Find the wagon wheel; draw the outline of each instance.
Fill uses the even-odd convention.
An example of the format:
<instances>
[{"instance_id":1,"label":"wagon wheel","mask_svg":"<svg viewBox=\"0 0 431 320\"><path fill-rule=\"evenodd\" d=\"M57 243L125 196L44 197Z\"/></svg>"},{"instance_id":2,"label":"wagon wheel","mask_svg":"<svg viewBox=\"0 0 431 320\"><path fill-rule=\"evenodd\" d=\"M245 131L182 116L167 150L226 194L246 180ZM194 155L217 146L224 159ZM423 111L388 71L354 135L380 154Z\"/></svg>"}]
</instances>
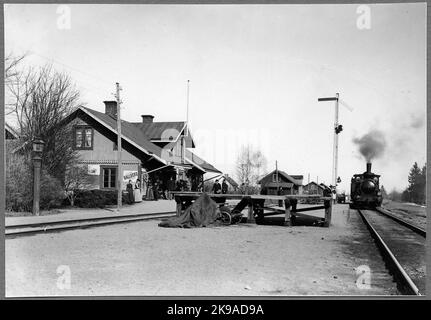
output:
<instances>
[{"instance_id":1,"label":"wagon wheel","mask_svg":"<svg viewBox=\"0 0 431 320\"><path fill-rule=\"evenodd\" d=\"M223 224L230 225L232 221L232 218L230 214L226 211L221 211L221 221Z\"/></svg>"}]
</instances>

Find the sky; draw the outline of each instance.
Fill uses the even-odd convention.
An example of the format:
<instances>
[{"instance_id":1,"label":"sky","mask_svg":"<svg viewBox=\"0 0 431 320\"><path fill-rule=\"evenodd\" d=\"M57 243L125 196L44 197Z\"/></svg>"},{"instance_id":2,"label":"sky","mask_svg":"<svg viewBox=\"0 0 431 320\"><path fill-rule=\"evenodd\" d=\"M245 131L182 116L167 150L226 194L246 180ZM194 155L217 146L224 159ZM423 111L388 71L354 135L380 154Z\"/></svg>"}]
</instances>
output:
<instances>
[{"instance_id":1,"label":"sky","mask_svg":"<svg viewBox=\"0 0 431 320\"><path fill-rule=\"evenodd\" d=\"M28 53L22 68L50 63L58 70L69 73L81 93L81 104L99 111L104 111L103 100L112 100L116 81L121 84L122 119L138 122L141 114L153 114L155 121L184 121L187 116L187 80L190 80L189 105L189 122L196 145L194 152L224 172L234 176L236 159L242 146L247 145L263 152L267 159L266 171L273 171L277 160L279 169L293 175L304 175L304 184L309 180L331 184L333 153L334 102L318 102L318 98L340 95L339 123L344 127L339 136L338 176L342 179L338 190L349 191L351 175L365 171L366 161L359 151L356 141L368 133L378 131L383 136L385 148L379 157L372 160L374 172L382 175L381 182L388 191L405 189L409 170L415 161L422 167L426 160L426 3L402 4L333 5L59 5L5 4L5 52L15 54Z\"/></svg>"}]
</instances>

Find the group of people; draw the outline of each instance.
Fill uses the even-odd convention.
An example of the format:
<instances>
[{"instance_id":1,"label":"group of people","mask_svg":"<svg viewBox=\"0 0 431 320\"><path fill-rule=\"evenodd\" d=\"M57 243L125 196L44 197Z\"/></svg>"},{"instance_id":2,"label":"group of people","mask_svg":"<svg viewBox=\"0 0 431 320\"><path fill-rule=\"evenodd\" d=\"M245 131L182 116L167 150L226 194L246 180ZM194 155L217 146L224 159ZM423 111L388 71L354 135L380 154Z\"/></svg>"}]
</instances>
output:
<instances>
[{"instance_id":1,"label":"group of people","mask_svg":"<svg viewBox=\"0 0 431 320\"><path fill-rule=\"evenodd\" d=\"M173 200L173 191L188 191L192 190L191 187L190 182L186 180L175 180L171 177L165 184L162 180L156 179L147 181L145 195L145 200L153 200L157 201L158 199ZM141 191L141 180L138 178L134 184L130 179L126 186L127 196L127 203L131 204L137 202L141 202L143 198ZM228 194L228 185L224 178L221 184L217 178L212 188L212 193L217 194Z\"/></svg>"},{"instance_id":2,"label":"group of people","mask_svg":"<svg viewBox=\"0 0 431 320\"><path fill-rule=\"evenodd\" d=\"M127 197L127 201L130 205L131 204L135 202L140 202L142 201L141 188L141 183L140 179L137 179L135 183L136 184L132 184L132 180L129 180L128 184L126 185Z\"/></svg>"},{"instance_id":3,"label":"group of people","mask_svg":"<svg viewBox=\"0 0 431 320\"><path fill-rule=\"evenodd\" d=\"M221 184L220 184L218 179L216 179L214 184L212 188L212 193L217 194L227 194L228 192L228 185L225 180L226 179L223 179Z\"/></svg>"},{"instance_id":4,"label":"group of people","mask_svg":"<svg viewBox=\"0 0 431 320\"><path fill-rule=\"evenodd\" d=\"M190 191L190 183L186 180L176 180L175 181L173 177L169 177L171 178L164 183L162 180L156 179L153 181L149 180L147 184L146 200L156 200L160 199L171 200L173 199L173 191Z\"/></svg>"}]
</instances>

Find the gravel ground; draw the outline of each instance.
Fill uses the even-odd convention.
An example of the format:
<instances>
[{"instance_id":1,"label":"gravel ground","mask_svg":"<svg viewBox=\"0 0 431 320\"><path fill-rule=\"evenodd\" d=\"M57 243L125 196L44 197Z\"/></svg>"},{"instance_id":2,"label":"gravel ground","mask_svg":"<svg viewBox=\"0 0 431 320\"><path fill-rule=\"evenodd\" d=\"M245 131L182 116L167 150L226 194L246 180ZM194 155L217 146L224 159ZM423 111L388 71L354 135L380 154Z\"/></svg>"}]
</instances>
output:
<instances>
[{"instance_id":1,"label":"gravel ground","mask_svg":"<svg viewBox=\"0 0 431 320\"><path fill-rule=\"evenodd\" d=\"M6 296L109 295L207 296L344 295L389 295L398 293L368 232L357 214L346 205L336 205L333 214L333 225L329 228L309 227L303 226L287 227L272 225L243 224L235 226L192 229L179 229L159 228L157 220L30 236L6 240ZM358 277L356 270L361 264L371 268L371 288L361 290L356 284ZM70 270L70 288L57 285L61 270Z\"/></svg>"}]
</instances>

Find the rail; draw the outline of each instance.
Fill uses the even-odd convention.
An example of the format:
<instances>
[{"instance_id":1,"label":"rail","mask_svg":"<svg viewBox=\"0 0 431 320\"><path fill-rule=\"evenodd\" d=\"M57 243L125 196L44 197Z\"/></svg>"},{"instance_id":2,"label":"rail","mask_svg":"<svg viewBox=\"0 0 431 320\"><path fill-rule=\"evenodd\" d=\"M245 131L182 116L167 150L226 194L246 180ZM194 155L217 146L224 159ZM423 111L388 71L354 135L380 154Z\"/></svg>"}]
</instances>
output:
<instances>
[{"instance_id":1,"label":"rail","mask_svg":"<svg viewBox=\"0 0 431 320\"><path fill-rule=\"evenodd\" d=\"M404 269L398 261L388 246L371 223L365 216L361 210L358 210L358 212L365 223L371 234L377 243L377 244L381 249L385 257L388 258L389 262L392 266L395 272L396 272L403 283L403 285L407 288L409 293L411 294L420 296L421 295L418 288Z\"/></svg>"}]
</instances>

